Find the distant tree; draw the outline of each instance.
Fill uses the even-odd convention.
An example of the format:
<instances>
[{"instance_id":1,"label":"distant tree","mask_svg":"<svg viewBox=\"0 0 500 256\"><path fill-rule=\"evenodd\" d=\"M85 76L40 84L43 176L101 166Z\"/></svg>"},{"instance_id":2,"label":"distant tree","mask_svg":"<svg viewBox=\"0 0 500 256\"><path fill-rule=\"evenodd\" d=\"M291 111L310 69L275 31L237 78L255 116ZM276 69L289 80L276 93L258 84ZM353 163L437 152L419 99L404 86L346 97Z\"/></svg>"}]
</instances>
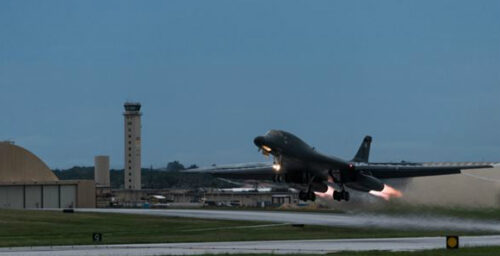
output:
<instances>
[{"instance_id":1,"label":"distant tree","mask_svg":"<svg viewBox=\"0 0 500 256\"><path fill-rule=\"evenodd\" d=\"M174 162L169 162L167 165L166 171L176 171L185 170L185 167L180 163L178 162L180 161L172 161Z\"/></svg>"},{"instance_id":2,"label":"distant tree","mask_svg":"<svg viewBox=\"0 0 500 256\"><path fill-rule=\"evenodd\" d=\"M141 172L143 188L152 188L156 189L173 188L194 189L202 187L216 187L223 188L234 187L234 185L223 180L218 179L208 174L196 173L168 172L158 169L142 168ZM94 179L94 167L81 167L77 166L69 169L61 170L53 170L56 175L62 180L89 179ZM123 188L124 180L124 173L123 169L110 169L110 177L111 187L115 189L119 188ZM184 166L175 160L173 166L177 166L176 170L180 170L184 169ZM190 168L196 166L191 164Z\"/></svg>"},{"instance_id":3,"label":"distant tree","mask_svg":"<svg viewBox=\"0 0 500 256\"><path fill-rule=\"evenodd\" d=\"M189 169L195 169L199 167L195 164L193 164L188 167L186 168Z\"/></svg>"},{"instance_id":4,"label":"distant tree","mask_svg":"<svg viewBox=\"0 0 500 256\"><path fill-rule=\"evenodd\" d=\"M94 167L89 167L75 166L71 168L66 170L55 170L53 171L54 173L59 179L63 180L74 179L78 179L93 180L94 178Z\"/></svg>"}]
</instances>

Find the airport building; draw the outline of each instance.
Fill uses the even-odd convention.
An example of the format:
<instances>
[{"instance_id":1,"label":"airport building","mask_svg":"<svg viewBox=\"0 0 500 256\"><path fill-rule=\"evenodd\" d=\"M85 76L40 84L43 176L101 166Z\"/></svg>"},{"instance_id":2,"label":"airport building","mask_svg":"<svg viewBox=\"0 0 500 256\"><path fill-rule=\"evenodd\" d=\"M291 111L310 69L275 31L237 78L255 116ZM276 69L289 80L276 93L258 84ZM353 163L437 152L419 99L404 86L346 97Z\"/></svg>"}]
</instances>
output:
<instances>
[{"instance_id":1,"label":"airport building","mask_svg":"<svg viewBox=\"0 0 500 256\"><path fill-rule=\"evenodd\" d=\"M0 208L73 208L78 207L82 208L95 207L95 183L91 180L67 180L61 181L56 176L41 159L29 151L11 142L0 142Z\"/></svg>"},{"instance_id":2,"label":"airport building","mask_svg":"<svg viewBox=\"0 0 500 256\"><path fill-rule=\"evenodd\" d=\"M178 207L218 207L222 206L227 207L276 207L286 205L296 205L300 203L296 192L286 191L273 191L270 189L264 191L251 189L246 190L234 189L201 188L199 189L155 189L127 190L113 189L111 190L97 189L98 207L122 207L141 208L146 207L155 208Z\"/></svg>"},{"instance_id":3,"label":"airport building","mask_svg":"<svg viewBox=\"0 0 500 256\"><path fill-rule=\"evenodd\" d=\"M96 187L100 187L109 188L110 186L110 160L109 156L101 155L99 156L95 156L94 161L94 175L95 179Z\"/></svg>"},{"instance_id":4,"label":"airport building","mask_svg":"<svg viewBox=\"0 0 500 256\"><path fill-rule=\"evenodd\" d=\"M141 190L141 117L142 113L140 112L141 104L137 103L126 102L124 105L125 110L124 114L124 188L132 190Z\"/></svg>"}]
</instances>

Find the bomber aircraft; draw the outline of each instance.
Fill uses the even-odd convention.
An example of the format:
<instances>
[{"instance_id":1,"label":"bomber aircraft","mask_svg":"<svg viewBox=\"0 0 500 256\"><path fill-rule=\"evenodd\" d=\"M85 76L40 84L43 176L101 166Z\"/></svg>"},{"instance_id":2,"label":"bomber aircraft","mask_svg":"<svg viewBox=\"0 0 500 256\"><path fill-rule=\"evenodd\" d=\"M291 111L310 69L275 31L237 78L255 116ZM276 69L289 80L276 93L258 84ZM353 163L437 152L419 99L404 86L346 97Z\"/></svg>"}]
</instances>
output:
<instances>
[{"instance_id":1,"label":"bomber aircraft","mask_svg":"<svg viewBox=\"0 0 500 256\"><path fill-rule=\"evenodd\" d=\"M184 171L190 173L208 173L218 177L232 179L271 180L275 182L282 183L300 190L299 199L305 201L309 200L314 201L317 194L331 193L332 198L338 201L350 199L349 189L388 196L400 196L400 192L385 184L383 180L390 179L438 175L457 174L466 169L492 168L499 163L487 162L429 162L417 163L413 162L379 163L369 162L370 147L372 140L371 136L366 136L353 159L347 160L332 156L328 156L319 152L291 133L279 130L270 130L263 136L256 137L253 142L263 154L267 156L272 155L274 160L272 164L249 164L193 169Z\"/></svg>"}]
</instances>

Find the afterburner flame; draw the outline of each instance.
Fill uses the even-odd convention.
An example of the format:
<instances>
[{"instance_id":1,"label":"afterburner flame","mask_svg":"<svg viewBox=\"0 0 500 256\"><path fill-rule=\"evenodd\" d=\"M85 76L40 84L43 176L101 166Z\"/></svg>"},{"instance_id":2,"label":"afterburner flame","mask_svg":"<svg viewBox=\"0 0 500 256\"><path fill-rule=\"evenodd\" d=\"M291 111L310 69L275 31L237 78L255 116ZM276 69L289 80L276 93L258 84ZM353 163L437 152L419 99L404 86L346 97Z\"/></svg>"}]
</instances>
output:
<instances>
[{"instance_id":1,"label":"afterburner flame","mask_svg":"<svg viewBox=\"0 0 500 256\"><path fill-rule=\"evenodd\" d=\"M332 186L328 185L327 184L328 188L327 191L323 193L319 192L314 192L316 196L318 196L320 198L329 200L333 200L333 194L335 190ZM332 177L330 175L328 178L328 182L331 183L335 182L334 181Z\"/></svg>"},{"instance_id":2,"label":"afterburner flame","mask_svg":"<svg viewBox=\"0 0 500 256\"><path fill-rule=\"evenodd\" d=\"M392 198L398 198L402 197L402 192L386 184L384 184L384 187L382 191L375 191L373 190L369 191L370 194L375 196L380 197L386 200L390 200Z\"/></svg>"},{"instance_id":3,"label":"afterburner flame","mask_svg":"<svg viewBox=\"0 0 500 256\"><path fill-rule=\"evenodd\" d=\"M334 188L332 186L328 186L328 187L327 191L323 193L319 192L314 192L317 197L330 200L334 200L333 199Z\"/></svg>"}]
</instances>

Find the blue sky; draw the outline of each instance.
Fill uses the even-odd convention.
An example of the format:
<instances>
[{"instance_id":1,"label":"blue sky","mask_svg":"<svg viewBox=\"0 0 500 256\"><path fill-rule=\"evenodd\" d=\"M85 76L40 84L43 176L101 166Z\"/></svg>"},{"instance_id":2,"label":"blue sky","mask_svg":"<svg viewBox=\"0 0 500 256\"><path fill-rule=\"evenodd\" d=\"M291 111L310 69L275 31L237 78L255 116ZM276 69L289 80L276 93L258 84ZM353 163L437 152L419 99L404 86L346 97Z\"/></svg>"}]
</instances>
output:
<instances>
[{"instance_id":1,"label":"blue sky","mask_svg":"<svg viewBox=\"0 0 500 256\"><path fill-rule=\"evenodd\" d=\"M9 139L37 154L52 168L66 168L75 165L92 165L94 155L110 154L112 167L121 168L123 159L123 103L128 100L139 101L143 104L143 166L160 167L173 160L201 165L259 161L264 160L252 143L252 138L272 128L291 131L322 152L347 158L351 158L365 134L373 135L372 161L435 161L500 160L500 1L231 1L0 1L0 106L3 110L0 122L0 140Z\"/></svg>"}]
</instances>

